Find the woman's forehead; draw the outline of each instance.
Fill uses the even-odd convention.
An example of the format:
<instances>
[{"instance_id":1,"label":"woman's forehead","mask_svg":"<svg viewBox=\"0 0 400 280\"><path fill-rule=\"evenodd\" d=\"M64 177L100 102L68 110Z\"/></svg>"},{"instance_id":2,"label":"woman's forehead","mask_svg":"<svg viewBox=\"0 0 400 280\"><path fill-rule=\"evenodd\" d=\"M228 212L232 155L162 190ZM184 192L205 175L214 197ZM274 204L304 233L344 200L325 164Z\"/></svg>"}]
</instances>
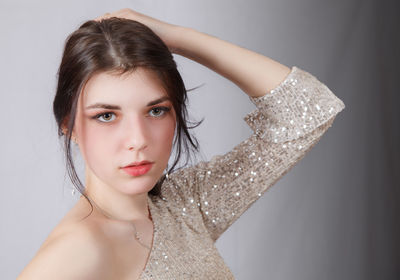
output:
<instances>
[{"instance_id":1,"label":"woman's forehead","mask_svg":"<svg viewBox=\"0 0 400 280\"><path fill-rule=\"evenodd\" d=\"M114 102L123 103L127 102L144 103L148 104L148 102L168 95L156 73L150 70L139 68L134 71L121 74L110 72L103 72L93 75L84 86L81 96L83 104L87 105L91 103L100 102Z\"/></svg>"}]
</instances>

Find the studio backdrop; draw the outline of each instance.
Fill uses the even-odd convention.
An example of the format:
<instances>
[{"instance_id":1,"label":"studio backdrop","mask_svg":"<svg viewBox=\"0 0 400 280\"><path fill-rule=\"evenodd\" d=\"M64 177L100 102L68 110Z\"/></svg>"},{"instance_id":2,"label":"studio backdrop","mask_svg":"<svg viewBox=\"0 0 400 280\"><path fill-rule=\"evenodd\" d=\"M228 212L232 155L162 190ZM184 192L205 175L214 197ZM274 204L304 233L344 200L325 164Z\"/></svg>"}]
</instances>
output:
<instances>
[{"instance_id":1,"label":"studio backdrop","mask_svg":"<svg viewBox=\"0 0 400 280\"><path fill-rule=\"evenodd\" d=\"M2 121L0 143L0 216L0 279L14 279L32 258L49 233L78 199L78 193L72 195L72 185L67 176L52 110L52 104L56 87L56 75L66 37L86 20L127 7L168 22L193 28L258 52L290 67L297 66L311 73L328 86L347 106L338 116L333 125L306 157L262 196L215 244L237 279L304 280L316 279L335 280L400 279L399 180L399 105L398 82L399 48L398 31L399 23L395 1L349 0L345 1L313 0L251 0L247 1L209 0L195 1L177 0L53 1L1 0L0 5L0 69L1 91L0 98ZM255 107L237 86L203 66L174 54L187 88L201 87L189 92L189 106L192 119L206 119L194 132L201 146L200 158L208 160L214 155L225 153L250 135L251 131L242 118Z\"/></svg>"}]
</instances>

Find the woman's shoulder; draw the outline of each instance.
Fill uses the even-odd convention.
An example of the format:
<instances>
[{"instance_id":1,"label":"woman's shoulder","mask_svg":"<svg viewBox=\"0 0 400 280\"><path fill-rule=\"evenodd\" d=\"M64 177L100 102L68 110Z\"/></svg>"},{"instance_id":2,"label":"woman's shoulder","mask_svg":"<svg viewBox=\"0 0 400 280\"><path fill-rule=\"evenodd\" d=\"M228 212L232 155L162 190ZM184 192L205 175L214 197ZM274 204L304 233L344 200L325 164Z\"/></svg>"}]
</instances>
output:
<instances>
[{"instance_id":1,"label":"woman's shoulder","mask_svg":"<svg viewBox=\"0 0 400 280\"><path fill-rule=\"evenodd\" d=\"M110 279L112 272L109 265L111 258L110 252L111 248L111 244L105 234L103 234L102 224L95 219L88 218L82 220L82 211L75 206L65 216L49 235L29 264L27 265L18 278L19 280L28 279L86 279L90 278L99 279Z\"/></svg>"},{"instance_id":2,"label":"woman's shoulder","mask_svg":"<svg viewBox=\"0 0 400 280\"><path fill-rule=\"evenodd\" d=\"M100 241L101 236L101 224L97 221L93 215L88 215L89 213L83 204L79 200L64 216L61 220L52 230L40 247L38 253L50 245L53 245L59 243L65 239L80 239L84 238L88 239L92 242Z\"/></svg>"}]
</instances>

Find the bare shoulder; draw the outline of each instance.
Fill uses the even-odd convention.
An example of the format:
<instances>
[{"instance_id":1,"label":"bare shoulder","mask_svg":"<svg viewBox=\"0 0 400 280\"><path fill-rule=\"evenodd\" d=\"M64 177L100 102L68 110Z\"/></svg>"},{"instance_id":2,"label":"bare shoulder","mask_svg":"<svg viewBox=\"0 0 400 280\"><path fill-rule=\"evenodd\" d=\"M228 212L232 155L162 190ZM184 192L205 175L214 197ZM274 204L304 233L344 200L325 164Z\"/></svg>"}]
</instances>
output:
<instances>
[{"instance_id":1,"label":"bare shoulder","mask_svg":"<svg viewBox=\"0 0 400 280\"><path fill-rule=\"evenodd\" d=\"M112 279L111 265L112 260L109 253L111 249L109 244L103 234L98 234L101 232L97 226L85 224L74 224L57 231L57 234L48 239L43 245L31 261L25 268L17 279L19 280L32 279L60 279L58 280L67 279Z\"/></svg>"}]
</instances>

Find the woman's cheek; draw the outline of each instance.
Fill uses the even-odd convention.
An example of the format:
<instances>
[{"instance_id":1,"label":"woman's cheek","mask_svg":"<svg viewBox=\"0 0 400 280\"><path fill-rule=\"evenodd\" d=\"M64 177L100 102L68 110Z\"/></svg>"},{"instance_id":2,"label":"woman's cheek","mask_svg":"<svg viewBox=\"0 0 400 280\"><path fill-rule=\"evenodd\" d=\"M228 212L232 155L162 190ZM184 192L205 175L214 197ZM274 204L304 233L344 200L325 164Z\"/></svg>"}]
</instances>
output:
<instances>
[{"instance_id":1,"label":"woman's cheek","mask_svg":"<svg viewBox=\"0 0 400 280\"><path fill-rule=\"evenodd\" d=\"M162 144L163 142L164 147L163 147L165 151L171 152L172 144L173 139L175 131L175 122L171 120L168 124L164 126L163 137Z\"/></svg>"},{"instance_id":2,"label":"woman's cheek","mask_svg":"<svg viewBox=\"0 0 400 280\"><path fill-rule=\"evenodd\" d=\"M110 149L110 146L106 147L107 143L110 144L110 139L107 138L113 135L109 130L103 128L92 124L87 126L86 133L84 141L84 145L86 152L89 161L94 158L94 159L101 158L103 153L104 153Z\"/></svg>"}]
</instances>

